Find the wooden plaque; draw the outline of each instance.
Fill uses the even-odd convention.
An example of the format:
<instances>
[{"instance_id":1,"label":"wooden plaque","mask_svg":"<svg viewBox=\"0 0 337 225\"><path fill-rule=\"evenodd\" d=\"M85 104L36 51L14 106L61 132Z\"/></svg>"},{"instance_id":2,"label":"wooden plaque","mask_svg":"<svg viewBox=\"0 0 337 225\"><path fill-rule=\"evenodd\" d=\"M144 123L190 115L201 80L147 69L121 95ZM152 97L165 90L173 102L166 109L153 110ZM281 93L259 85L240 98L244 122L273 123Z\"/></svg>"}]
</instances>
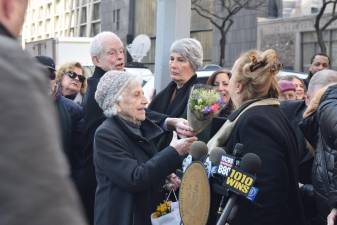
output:
<instances>
[{"instance_id":1,"label":"wooden plaque","mask_svg":"<svg viewBox=\"0 0 337 225\"><path fill-rule=\"evenodd\" d=\"M207 175L203 165L198 162L194 162L187 168L183 176L179 193L179 208L182 221L184 225L206 225L208 218L210 206L210 187Z\"/></svg>"}]
</instances>

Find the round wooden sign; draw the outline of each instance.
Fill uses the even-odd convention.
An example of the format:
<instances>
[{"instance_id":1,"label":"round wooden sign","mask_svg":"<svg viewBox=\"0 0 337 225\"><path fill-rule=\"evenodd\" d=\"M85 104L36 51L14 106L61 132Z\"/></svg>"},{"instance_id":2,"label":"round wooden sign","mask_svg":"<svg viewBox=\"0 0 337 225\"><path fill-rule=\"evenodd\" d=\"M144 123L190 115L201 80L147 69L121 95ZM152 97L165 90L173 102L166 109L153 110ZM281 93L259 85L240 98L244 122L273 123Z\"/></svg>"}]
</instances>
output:
<instances>
[{"instance_id":1,"label":"round wooden sign","mask_svg":"<svg viewBox=\"0 0 337 225\"><path fill-rule=\"evenodd\" d=\"M179 208L182 221L184 225L206 225L208 218L210 206L210 188L208 178L205 170L203 165L198 162L194 162L187 168L183 176L179 193Z\"/></svg>"}]
</instances>

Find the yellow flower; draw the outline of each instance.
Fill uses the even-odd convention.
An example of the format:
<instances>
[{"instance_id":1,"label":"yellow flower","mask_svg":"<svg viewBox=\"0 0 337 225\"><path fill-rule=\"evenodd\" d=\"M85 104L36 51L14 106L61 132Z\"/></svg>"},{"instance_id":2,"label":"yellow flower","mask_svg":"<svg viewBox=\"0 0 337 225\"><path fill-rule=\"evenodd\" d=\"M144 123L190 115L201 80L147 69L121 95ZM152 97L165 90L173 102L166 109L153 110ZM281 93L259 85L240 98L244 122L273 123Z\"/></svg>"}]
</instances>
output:
<instances>
[{"instance_id":1,"label":"yellow flower","mask_svg":"<svg viewBox=\"0 0 337 225\"><path fill-rule=\"evenodd\" d=\"M171 212L171 201L165 201L162 203L158 206L157 206L156 210L152 215L153 218L157 218L166 214L170 212Z\"/></svg>"}]
</instances>

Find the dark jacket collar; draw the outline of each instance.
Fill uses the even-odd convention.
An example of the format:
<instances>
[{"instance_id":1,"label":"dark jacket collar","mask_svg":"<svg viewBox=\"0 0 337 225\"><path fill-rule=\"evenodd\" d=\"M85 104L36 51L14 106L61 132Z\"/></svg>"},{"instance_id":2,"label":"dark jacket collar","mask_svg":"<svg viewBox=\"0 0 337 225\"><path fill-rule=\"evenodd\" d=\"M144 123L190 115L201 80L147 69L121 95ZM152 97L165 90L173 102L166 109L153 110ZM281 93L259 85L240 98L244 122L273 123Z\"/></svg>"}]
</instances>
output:
<instances>
[{"instance_id":1,"label":"dark jacket collar","mask_svg":"<svg viewBox=\"0 0 337 225\"><path fill-rule=\"evenodd\" d=\"M158 126L152 122L150 120L146 119L141 123L140 128L142 136L141 134L140 136L138 132L135 132L135 128L134 126L130 126L130 123L118 116L113 116L112 119L117 121L129 135L135 140L145 140L150 141L157 137L163 133L163 130Z\"/></svg>"},{"instance_id":2,"label":"dark jacket collar","mask_svg":"<svg viewBox=\"0 0 337 225\"><path fill-rule=\"evenodd\" d=\"M0 35L1 35L14 39L16 39L16 37L11 34L8 30L8 29L3 26L4 25L0 23Z\"/></svg>"},{"instance_id":3,"label":"dark jacket collar","mask_svg":"<svg viewBox=\"0 0 337 225\"><path fill-rule=\"evenodd\" d=\"M93 74L92 77L100 79L106 72L106 71L101 68L97 66L96 66Z\"/></svg>"},{"instance_id":4,"label":"dark jacket collar","mask_svg":"<svg viewBox=\"0 0 337 225\"><path fill-rule=\"evenodd\" d=\"M148 108L151 110L174 117L181 117L186 111L188 101L190 93L192 86L198 82L196 75L193 75L181 88L177 89L177 85L175 82L171 81L166 88L162 90L159 94L156 95L150 104ZM174 92L175 92L175 98L171 99Z\"/></svg>"},{"instance_id":5,"label":"dark jacket collar","mask_svg":"<svg viewBox=\"0 0 337 225\"><path fill-rule=\"evenodd\" d=\"M228 116L228 120L233 121L237 118L242 111L251 104L260 100L265 99L263 98L255 98L257 99L253 99L246 102L242 105L236 110L231 114Z\"/></svg>"}]
</instances>

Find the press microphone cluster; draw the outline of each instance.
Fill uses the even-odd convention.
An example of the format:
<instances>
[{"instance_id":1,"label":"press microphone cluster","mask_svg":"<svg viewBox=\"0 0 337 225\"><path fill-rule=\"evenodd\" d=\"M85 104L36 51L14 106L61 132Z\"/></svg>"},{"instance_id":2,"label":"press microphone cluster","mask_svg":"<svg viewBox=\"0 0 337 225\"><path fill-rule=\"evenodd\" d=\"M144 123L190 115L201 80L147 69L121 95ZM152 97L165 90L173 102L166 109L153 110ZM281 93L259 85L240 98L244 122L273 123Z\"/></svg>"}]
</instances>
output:
<instances>
[{"instance_id":1,"label":"press microphone cluster","mask_svg":"<svg viewBox=\"0 0 337 225\"><path fill-rule=\"evenodd\" d=\"M183 169L182 173L194 162L198 162L203 164L209 179L210 184L214 192L222 196L221 202L218 211L218 220L217 225L225 224L229 220L229 216L234 217L236 210L232 210L238 207L237 200L239 196L243 197L252 201L254 200L258 190L254 185L256 179L255 175L261 166L261 160L256 154L248 153L242 156L243 152L243 145L239 143L235 145L232 155L227 154L223 148L217 147L209 151L206 144L201 141L197 141L192 144L190 153L183 162Z\"/></svg>"},{"instance_id":2,"label":"press microphone cluster","mask_svg":"<svg viewBox=\"0 0 337 225\"><path fill-rule=\"evenodd\" d=\"M241 196L250 200L254 201L258 190L254 185L256 179L255 175L261 166L261 159L256 154L252 153L246 153L239 162L239 166L236 165L235 157L222 156L218 170L218 173L224 175L224 185L225 189L229 191L229 196L225 206L217 223L217 225L222 225L226 223L230 215L234 218L233 209L238 207L237 202L238 197Z\"/></svg>"}]
</instances>

